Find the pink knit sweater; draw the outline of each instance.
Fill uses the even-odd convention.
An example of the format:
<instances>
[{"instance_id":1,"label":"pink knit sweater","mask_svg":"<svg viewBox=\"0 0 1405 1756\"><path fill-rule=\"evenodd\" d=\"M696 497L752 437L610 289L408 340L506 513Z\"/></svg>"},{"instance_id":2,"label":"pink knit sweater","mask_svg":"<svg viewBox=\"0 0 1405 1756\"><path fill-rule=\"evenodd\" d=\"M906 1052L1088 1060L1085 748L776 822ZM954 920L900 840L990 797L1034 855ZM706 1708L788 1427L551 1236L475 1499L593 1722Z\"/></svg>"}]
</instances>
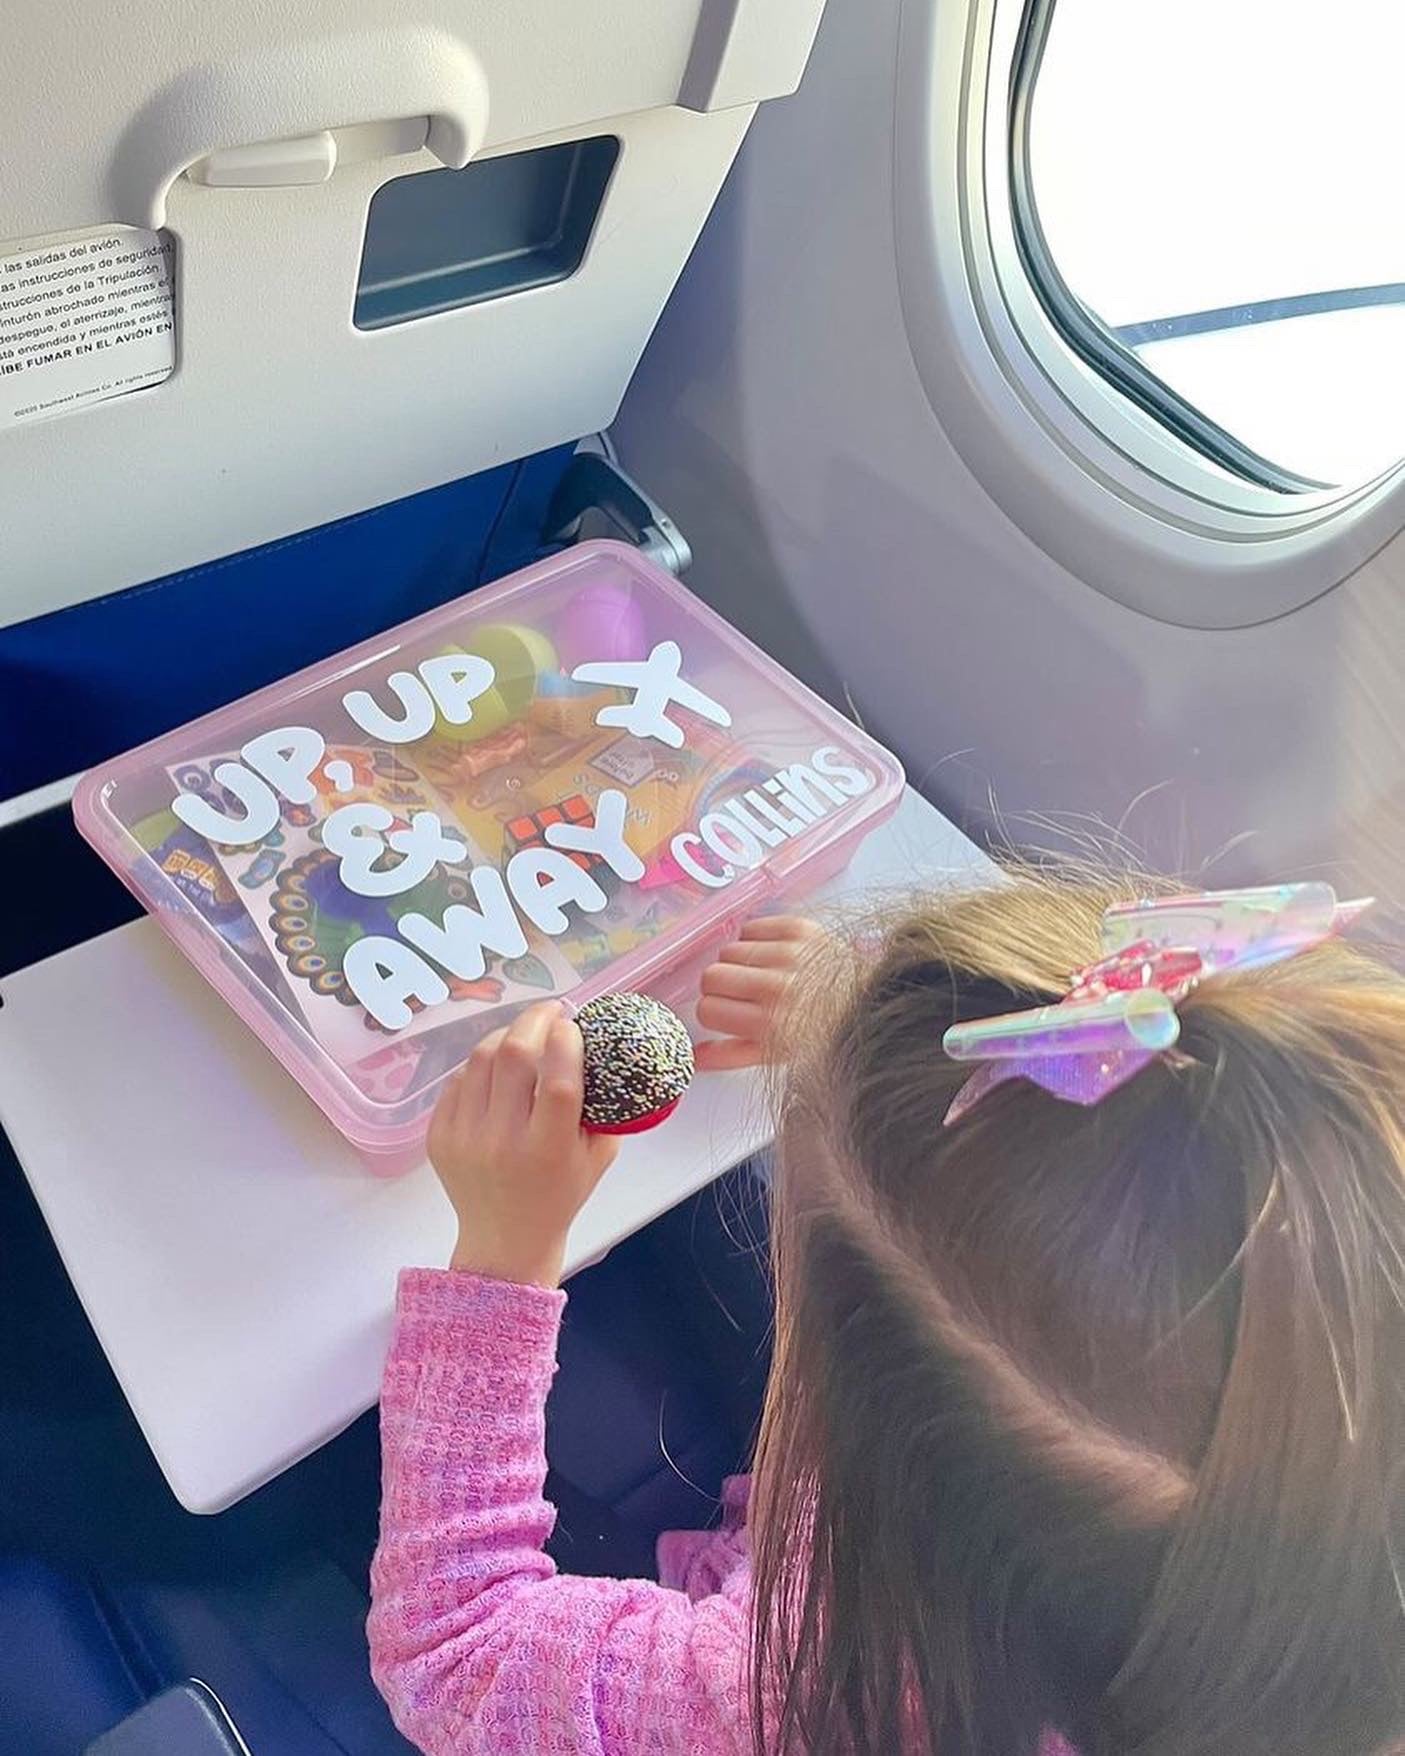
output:
<instances>
[{"instance_id":1,"label":"pink knit sweater","mask_svg":"<svg viewBox=\"0 0 1405 1756\"><path fill-rule=\"evenodd\" d=\"M745 1683L749 1585L739 1483L729 1488L723 1528L705 1537L675 1535L659 1545L664 1571L677 1585L561 1577L542 1550L555 1516L545 1500L544 1412L565 1294L443 1271L410 1270L401 1275L395 1335L385 1374L381 1407L384 1471L381 1540L372 1570L371 1653L374 1676L402 1732L432 1756L750 1756ZM1041 1756L1072 1756L1052 1739Z\"/></svg>"}]
</instances>

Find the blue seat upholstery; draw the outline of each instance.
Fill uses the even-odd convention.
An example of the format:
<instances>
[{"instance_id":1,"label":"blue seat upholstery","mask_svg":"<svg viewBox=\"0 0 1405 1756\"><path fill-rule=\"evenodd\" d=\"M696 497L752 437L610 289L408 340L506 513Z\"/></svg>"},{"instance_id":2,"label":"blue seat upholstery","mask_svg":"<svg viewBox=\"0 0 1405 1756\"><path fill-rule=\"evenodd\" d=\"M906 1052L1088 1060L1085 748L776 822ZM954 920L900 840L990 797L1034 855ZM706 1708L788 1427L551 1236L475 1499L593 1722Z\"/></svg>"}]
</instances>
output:
<instances>
[{"instance_id":1,"label":"blue seat upholstery","mask_svg":"<svg viewBox=\"0 0 1405 1756\"><path fill-rule=\"evenodd\" d=\"M569 1571L638 1576L653 1573L655 1536L661 1529L705 1527L715 1516L722 1479L747 1465L769 1363L770 1291L765 1249L764 1194L750 1168L744 1168L666 1214L571 1282L556 1379L547 1411L547 1450L553 1468L548 1487L560 1511L552 1549L559 1563Z\"/></svg>"},{"instance_id":2,"label":"blue seat upholstery","mask_svg":"<svg viewBox=\"0 0 1405 1756\"><path fill-rule=\"evenodd\" d=\"M413 1756L413 1748L396 1733L367 1670L364 1630L366 1602L363 1592L335 1566L317 1557L299 1555L279 1567L200 1587L73 1578L30 1558L0 1559L0 1751L12 1756L76 1756L155 1694L192 1674L202 1677L225 1704L254 1756Z\"/></svg>"},{"instance_id":3,"label":"blue seat upholstery","mask_svg":"<svg viewBox=\"0 0 1405 1756\"><path fill-rule=\"evenodd\" d=\"M413 1756L413 1747L398 1735L369 1674L365 1634L367 1601L363 1588L323 1556L299 1554L248 1575L194 1585L114 1582L109 1586L115 1635L161 1689L192 1675L206 1682L227 1709L254 1756Z\"/></svg>"},{"instance_id":4,"label":"blue seat upholstery","mask_svg":"<svg viewBox=\"0 0 1405 1756\"><path fill-rule=\"evenodd\" d=\"M535 559L548 503L569 457L569 448L558 448L285 539L0 630L0 799L81 770Z\"/></svg>"},{"instance_id":5,"label":"blue seat upholstery","mask_svg":"<svg viewBox=\"0 0 1405 1756\"><path fill-rule=\"evenodd\" d=\"M110 1629L102 1601L91 1585L71 1579L29 1557L0 1557L0 1750L26 1756L77 1756L92 1739L128 1715L144 1699L144 1691Z\"/></svg>"}]
</instances>

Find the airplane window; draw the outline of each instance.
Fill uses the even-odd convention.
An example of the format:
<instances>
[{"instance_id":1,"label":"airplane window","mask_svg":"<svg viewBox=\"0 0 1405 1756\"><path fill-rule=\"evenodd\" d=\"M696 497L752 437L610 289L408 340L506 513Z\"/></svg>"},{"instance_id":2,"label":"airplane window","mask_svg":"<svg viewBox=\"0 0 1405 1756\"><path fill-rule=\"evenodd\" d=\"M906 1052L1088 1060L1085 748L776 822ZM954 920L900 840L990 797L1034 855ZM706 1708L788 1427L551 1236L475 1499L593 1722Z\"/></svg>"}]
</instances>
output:
<instances>
[{"instance_id":1,"label":"airplane window","mask_svg":"<svg viewBox=\"0 0 1405 1756\"><path fill-rule=\"evenodd\" d=\"M1405 209L1400 192L1399 87L1405 60L1405 7L1392 0L1147 0L1028 0L1012 87L1012 194L1019 250L1044 307L1070 346L1108 381L1205 455L1246 479L1289 494L1361 485L1405 456Z\"/></svg>"}]
</instances>

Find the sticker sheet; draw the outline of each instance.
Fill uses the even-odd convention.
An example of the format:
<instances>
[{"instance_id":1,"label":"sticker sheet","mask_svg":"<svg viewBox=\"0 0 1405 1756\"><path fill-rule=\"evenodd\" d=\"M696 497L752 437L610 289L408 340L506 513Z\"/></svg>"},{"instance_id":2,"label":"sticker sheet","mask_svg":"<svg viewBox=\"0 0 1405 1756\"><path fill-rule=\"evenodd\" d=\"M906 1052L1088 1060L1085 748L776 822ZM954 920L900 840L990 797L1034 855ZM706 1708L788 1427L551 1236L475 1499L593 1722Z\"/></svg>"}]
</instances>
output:
<instances>
[{"instance_id":1,"label":"sticker sheet","mask_svg":"<svg viewBox=\"0 0 1405 1756\"><path fill-rule=\"evenodd\" d=\"M418 911L438 920L450 905L474 901L465 873L441 865L411 890L389 899L355 896L338 881L339 859L322 845L321 828L332 811L351 802L386 806L402 824L416 811L440 808L438 798L403 752L382 748L331 746L313 779L319 796L310 806L282 802L280 825L254 845L205 847L218 860L222 895L235 899L212 922L242 953L251 936L264 955L256 967L290 993L319 1043L347 1070L374 1063L366 1072L378 1085L404 1076L406 1085L416 1069L403 1047L421 1035L436 1033L443 1042L416 1048L414 1061L441 1048L451 1066L464 1055L462 1023L487 1008L524 1003L570 989L578 978L575 968L548 939L530 934L527 954L514 959L491 958L484 977L476 982L449 981L450 1001L393 1034L398 1053L386 1056L387 1034L364 1010L346 984L341 967L349 944L366 933L393 935L399 916ZM180 790L207 798L220 810L232 808L213 772L227 757L218 754L202 762L172 766L169 777ZM470 845L469 860L482 858L482 850Z\"/></svg>"}]
</instances>

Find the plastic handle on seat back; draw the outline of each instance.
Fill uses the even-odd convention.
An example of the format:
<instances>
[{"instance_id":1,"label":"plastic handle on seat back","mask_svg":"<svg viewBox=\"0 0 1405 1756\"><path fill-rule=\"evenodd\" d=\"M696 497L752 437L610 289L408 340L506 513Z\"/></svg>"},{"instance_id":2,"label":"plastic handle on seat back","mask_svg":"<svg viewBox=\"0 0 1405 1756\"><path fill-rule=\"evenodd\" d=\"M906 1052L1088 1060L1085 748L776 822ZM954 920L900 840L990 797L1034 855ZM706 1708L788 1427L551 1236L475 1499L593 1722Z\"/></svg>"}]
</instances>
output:
<instances>
[{"instance_id":1,"label":"plastic handle on seat back","mask_svg":"<svg viewBox=\"0 0 1405 1756\"><path fill-rule=\"evenodd\" d=\"M174 181L194 166L194 181L214 186L288 186L326 181L338 162L351 162L369 152L396 154L421 142L445 167L462 168L485 138L489 107L487 76L473 52L447 33L430 29L390 28L287 47L256 49L225 63L195 65L150 98L115 145L107 179L113 220L158 229L165 225L167 197Z\"/></svg>"},{"instance_id":2,"label":"plastic handle on seat back","mask_svg":"<svg viewBox=\"0 0 1405 1756\"><path fill-rule=\"evenodd\" d=\"M192 1679L162 1693L88 1746L85 1756L252 1756L221 1702L206 1685Z\"/></svg>"}]
</instances>

